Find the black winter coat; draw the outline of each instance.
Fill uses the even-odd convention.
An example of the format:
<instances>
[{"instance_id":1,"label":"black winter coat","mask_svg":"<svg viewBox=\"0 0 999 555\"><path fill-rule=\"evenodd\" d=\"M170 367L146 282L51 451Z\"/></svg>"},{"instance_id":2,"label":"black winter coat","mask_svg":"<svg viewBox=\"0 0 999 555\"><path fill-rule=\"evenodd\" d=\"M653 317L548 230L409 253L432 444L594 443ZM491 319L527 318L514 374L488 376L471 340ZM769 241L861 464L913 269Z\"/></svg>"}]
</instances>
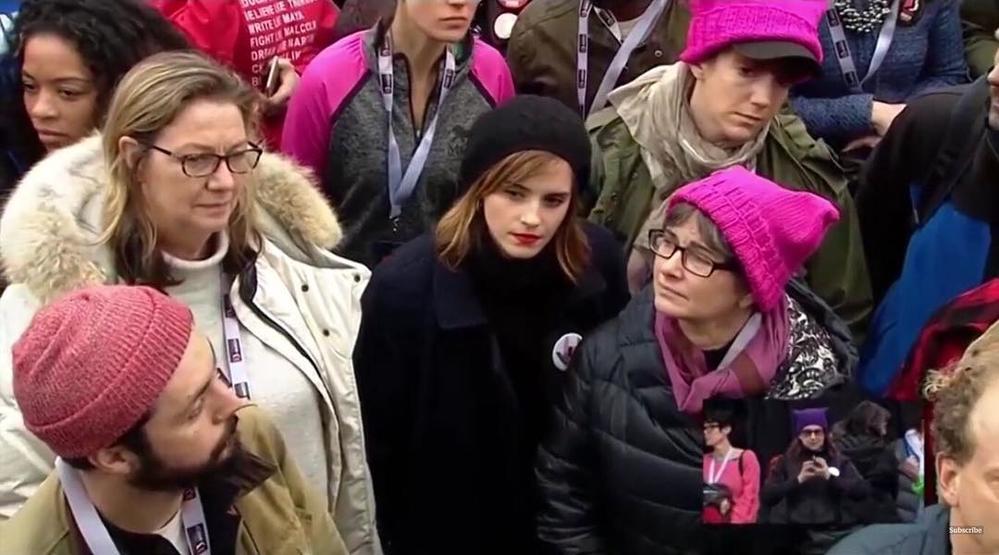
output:
<instances>
[{"instance_id":1,"label":"black winter coat","mask_svg":"<svg viewBox=\"0 0 999 555\"><path fill-rule=\"evenodd\" d=\"M839 476L828 479L815 478L799 483L798 478L805 458L793 460L787 455L778 461L766 480L760 494L761 504L769 507L769 524L792 524L844 528L858 523L847 503L863 502L869 498L871 490L870 485L862 478L854 465L845 457L840 455L833 457L826 456L827 464L839 470Z\"/></svg>"},{"instance_id":2,"label":"black winter coat","mask_svg":"<svg viewBox=\"0 0 999 555\"><path fill-rule=\"evenodd\" d=\"M694 549L695 530L701 526L703 431L698 421L678 410L653 330L653 300L650 288L637 296L621 315L584 341L570 370L564 409L557 412L553 435L541 451L538 472L545 501L538 525L541 538L564 554L647 554L670 555Z\"/></svg>"},{"instance_id":3,"label":"black winter coat","mask_svg":"<svg viewBox=\"0 0 999 555\"><path fill-rule=\"evenodd\" d=\"M894 452L894 446L883 439L870 436L861 436L847 435L839 440L837 444L843 454L854 464L862 478L871 485L871 496L867 499L856 501L848 501L847 507L860 523L868 524L900 522L895 502L899 492L899 463Z\"/></svg>"},{"instance_id":4,"label":"black winter coat","mask_svg":"<svg viewBox=\"0 0 999 555\"><path fill-rule=\"evenodd\" d=\"M538 525L541 539L562 555L671 555L703 552L704 544L701 539L703 428L697 419L678 410L653 327L654 312L651 286L636 296L619 316L590 335L577 351L552 433L539 452L538 473L544 499ZM856 359L855 350L836 338L846 333L844 325L823 302L795 283L788 288L789 294L828 331L835 330L832 349L842 358L842 368L820 378L823 395L842 383ZM749 435L754 440L790 423L788 403L764 403L762 397L747 400ZM774 388L785 390L792 384L817 381L807 365L794 361L776 375Z\"/></svg>"},{"instance_id":5,"label":"black winter coat","mask_svg":"<svg viewBox=\"0 0 999 555\"><path fill-rule=\"evenodd\" d=\"M354 356L369 462L375 494L380 537L387 555L530 554L538 552L536 525L537 491L533 465L541 433L551 411L550 404L543 413L545 422L531 422L511 376L513 369L504 365L499 343L466 271L450 271L437 260L432 236L425 235L401 247L375 269L362 299L362 320ZM608 231L588 223L584 225L592 251L590 269L569 294L552 333L538 339L548 359L544 367L526 369L550 386L546 392L549 404L561 389L564 373L552 361L554 342L568 333L584 334L616 315L629 299L622 250Z\"/></svg>"}]
</instances>

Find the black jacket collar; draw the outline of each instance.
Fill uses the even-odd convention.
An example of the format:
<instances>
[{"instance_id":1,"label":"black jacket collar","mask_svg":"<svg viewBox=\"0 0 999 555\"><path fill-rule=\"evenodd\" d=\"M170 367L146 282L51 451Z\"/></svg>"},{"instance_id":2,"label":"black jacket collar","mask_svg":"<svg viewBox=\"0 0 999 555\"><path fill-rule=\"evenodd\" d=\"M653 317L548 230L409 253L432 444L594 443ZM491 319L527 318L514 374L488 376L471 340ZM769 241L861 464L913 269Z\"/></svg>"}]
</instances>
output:
<instances>
[{"instance_id":1,"label":"black jacket collar","mask_svg":"<svg viewBox=\"0 0 999 555\"><path fill-rule=\"evenodd\" d=\"M472 282L466 272L460 269L454 270L449 269L439 260L435 260L433 284L437 320L443 329L456 329L487 325L487 319L474 291ZM581 277L570 297L570 307L605 292L607 284L597 268L592 264Z\"/></svg>"}]
</instances>

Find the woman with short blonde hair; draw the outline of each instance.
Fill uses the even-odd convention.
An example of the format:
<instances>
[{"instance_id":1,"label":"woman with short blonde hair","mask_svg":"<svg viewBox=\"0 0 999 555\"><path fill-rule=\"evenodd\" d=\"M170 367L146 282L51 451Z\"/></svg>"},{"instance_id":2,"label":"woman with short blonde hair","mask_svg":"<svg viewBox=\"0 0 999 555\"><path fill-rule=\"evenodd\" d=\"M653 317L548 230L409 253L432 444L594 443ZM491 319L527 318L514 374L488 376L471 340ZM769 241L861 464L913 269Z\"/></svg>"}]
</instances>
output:
<instances>
[{"instance_id":1,"label":"woman with short blonde hair","mask_svg":"<svg viewBox=\"0 0 999 555\"><path fill-rule=\"evenodd\" d=\"M307 176L296 165L257 146L255 113L257 98L234 74L196 53L180 52L151 56L128 73L112 98L103 133L52 155L31 171L16 189L0 220L0 248L5 275L12 284L0 298L0 341L7 353L40 305L68 291L96 283L148 284L184 302L192 309L197 327L211 339L220 377L242 397L271 411L305 477L323 494L351 553L374 553L377 548L373 502L367 472L351 353L359 320L359 298L370 274L363 266L327 253L341 237L337 219ZM11 369L9 357L0 366L0 414L3 461L0 469L5 514L12 513L37 487L51 466L53 455L24 429L10 390Z\"/></svg>"}]
</instances>

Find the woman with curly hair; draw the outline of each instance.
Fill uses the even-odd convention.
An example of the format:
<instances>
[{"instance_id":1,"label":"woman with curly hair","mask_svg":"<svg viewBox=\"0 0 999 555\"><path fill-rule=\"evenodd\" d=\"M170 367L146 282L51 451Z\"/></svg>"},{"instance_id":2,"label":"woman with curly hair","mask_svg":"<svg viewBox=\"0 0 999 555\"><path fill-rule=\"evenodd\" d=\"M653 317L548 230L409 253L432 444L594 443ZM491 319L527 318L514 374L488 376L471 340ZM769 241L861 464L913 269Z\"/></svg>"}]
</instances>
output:
<instances>
[{"instance_id":1,"label":"woman with curly hair","mask_svg":"<svg viewBox=\"0 0 999 555\"><path fill-rule=\"evenodd\" d=\"M23 174L49 151L75 143L90 134L101 122L115 85L129 69L144 58L159 51L189 48L187 41L167 20L141 0L26 0L21 6L9 39L8 49L14 56L20 80L0 105L10 113L4 114L3 147L14 169L0 185L4 193L10 190Z\"/></svg>"}]
</instances>

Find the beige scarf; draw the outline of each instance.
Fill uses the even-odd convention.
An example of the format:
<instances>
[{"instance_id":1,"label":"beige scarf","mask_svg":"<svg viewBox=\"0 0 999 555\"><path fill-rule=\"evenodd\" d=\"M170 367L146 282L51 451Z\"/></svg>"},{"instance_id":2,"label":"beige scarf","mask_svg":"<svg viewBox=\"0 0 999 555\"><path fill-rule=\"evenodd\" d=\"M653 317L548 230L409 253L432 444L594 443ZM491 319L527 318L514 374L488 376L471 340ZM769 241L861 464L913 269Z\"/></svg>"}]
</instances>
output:
<instances>
[{"instance_id":1,"label":"beige scarf","mask_svg":"<svg viewBox=\"0 0 999 555\"><path fill-rule=\"evenodd\" d=\"M672 65L655 67L628 84L611 92L608 98L641 148L641 154L651 176L655 192L652 213L636 239L635 246L647 247L648 231L662 226L665 201L678 187L706 176L716 170L739 165L755 170L756 157L762 149L769 129L769 122L755 139L735 149L727 149L707 142L699 134L690 115L688 97L693 85L693 76L685 62L679 62Z\"/></svg>"}]
</instances>

